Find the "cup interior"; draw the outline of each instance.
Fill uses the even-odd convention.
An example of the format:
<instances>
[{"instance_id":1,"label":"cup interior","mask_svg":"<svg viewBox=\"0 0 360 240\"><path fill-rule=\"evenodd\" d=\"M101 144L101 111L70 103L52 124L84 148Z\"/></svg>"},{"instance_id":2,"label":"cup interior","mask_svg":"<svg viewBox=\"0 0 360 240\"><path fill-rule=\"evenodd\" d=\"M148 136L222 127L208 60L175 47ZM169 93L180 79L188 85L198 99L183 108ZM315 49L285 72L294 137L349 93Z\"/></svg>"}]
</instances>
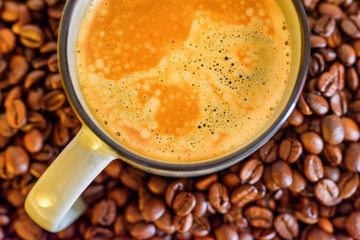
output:
<instances>
[{"instance_id":1,"label":"cup interior","mask_svg":"<svg viewBox=\"0 0 360 240\"><path fill-rule=\"evenodd\" d=\"M100 139L119 152L120 157L130 163L145 170L164 175L189 176L206 174L226 168L245 158L260 147L274 135L292 111L301 92L307 71L310 48L309 43L309 32L306 21L306 15L300 0L277 0L287 20L290 31L293 47L292 49L293 53L292 66L290 76L285 93L279 105L267 123L254 135L244 144L239 146L235 149L225 155L193 163L189 162L180 163L168 162L142 155L121 144L102 128L91 112L87 105L81 92L77 74L76 54L77 38L81 25L82 20L86 12L90 5L94 0L75 0L67 2L61 24L59 42L60 66L63 81L68 99L80 118Z\"/></svg>"}]
</instances>

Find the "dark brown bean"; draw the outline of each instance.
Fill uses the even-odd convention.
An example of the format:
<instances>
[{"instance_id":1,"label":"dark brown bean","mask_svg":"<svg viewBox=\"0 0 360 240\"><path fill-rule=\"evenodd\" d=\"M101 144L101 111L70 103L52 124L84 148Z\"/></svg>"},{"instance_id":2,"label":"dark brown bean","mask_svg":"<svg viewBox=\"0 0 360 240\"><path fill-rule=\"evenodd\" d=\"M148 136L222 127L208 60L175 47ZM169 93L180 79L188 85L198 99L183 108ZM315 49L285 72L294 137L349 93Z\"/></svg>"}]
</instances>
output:
<instances>
[{"instance_id":1,"label":"dark brown bean","mask_svg":"<svg viewBox=\"0 0 360 240\"><path fill-rule=\"evenodd\" d=\"M113 224L116 218L116 204L114 200L102 200L95 205L92 210L91 221L94 224L99 224L103 226L109 226Z\"/></svg>"},{"instance_id":2,"label":"dark brown bean","mask_svg":"<svg viewBox=\"0 0 360 240\"><path fill-rule=\"evenodd\" d=\"M325 48L327 46L327 42L326 42L325 38L324 38L321 36L315 35L311 35L310 38L311 48Z\"/></svg>"},{"instance_id":3,"label":"dark brown bean","mask_svg":"<svg viewBox=\"0 0 360 240\"><path fill-rule=\"evenodd\" d=\"M11 52L15 49L16 39L16 38L14 34L10 29L6 28L0 28L0 52L3 54L7 54Z\"/></svg>"},{"instance_id":4,"label":"dark brown bean","mask_svg":"<svg viewBox=\"0 0 360 240\"><path fill-rule=\"evenodd\" d=\"M114 200L117 206L121 208L125 206L130 196L129 190L125 188L117 188L113 189L107 193L107 198L110 199Z\"/></svg>"},{"instance_id":5,"label":"dark brown bean","mask_svg":"<svg viewBox=\"0 0 360 240\"><path fill-rule=\"evenodd\" d=\"M165 193L165 190L167 186L168 182L166 179L158 176L151 176L149 180L147 185L150 191L151 191L155 194L161 195Z\"/></svg>"},{"instance_id":6,"label":"dark brown bean","mask_svg":"<svg viewBox=\"0 0 360 240\"><path fill-rule=\"evenodd\" d=\"M347 169L352 172L360 172L360 143L350 143L345 150L344 162Z\"/></svg>"},{"instance_id":7,"label":"dark brown bean","mask_svg":"<svg viewBox=\"0 0 360 240\"><path fill-rule=\"evenodd\" d=\"M154 225L150 223L140 222L132 226L130 232L131 236L137 239L148 239L154 236L156 232L156 229Z\"/></svg>"},{"instance_id":8,"label":"dark brown bean","mask_svg":"<svg viewBox=\"0 0 360 240\"><path fill-rule=\"evenodd\" d=\"M25 25L21 27L20 32L20 42L25 46L31 48L39 48L43 45L44 41L44 35L42 31L38 26L34 25Z\"/></svg>"},{"instance_id":9,"label":"dark brown bean","mask_svg":"<svg viewBox=\"0 0 360 240\"><path fill-rule=\"evenodd\" d=\"M161 198L155 197L153 197L149 199L145 204L142 211L142 214L145 220L154 222L155 221L159 219L165 212L166 211L166 207L165 204ZM175 205L175 200L174 203Z\"/></svg>"},{"instance_id":10,"label":"dark brown bean","mask_svg":"<svg viewBox=\"0 0 360 240\"><path fill-rule=\"evenodd\" d=\"M264 169L262 162L256 159L250 159L250 160L245 163L245 164L241 169L239 173L240 180L245 183L254 184L259 181L262 176Z\"/></svg>"},{"instance_id":11,"label":"dark brown bean","mask_svg":"<svg viewBox=\"0 0 360 240\"><path fill-rule=\"evenodd\" d=\"M330 106L332 111L338 116L342 116L346 114L348 110L348 106L345 94L343 91L339 91L333 95L330 99Z\"/></svg>"},{"instance_id":12,"label":"dark brown bean","mask_svg":"<svg viewBox=\"0 0 360 240\"><path fill-rule=\"evenodd\" d=\"M314 227L316 228L311 229L307 235L307 240L316 240L321 239L332 240L336 240L335 236L325 231L320 228Z\"/></svg>"},{"instance_id":13,"label":"dark brown bean","mask_svg":"<svg viewBox=\"0 0 360 240\"><path fill-rule=\"evenodd\" d=\"M303 148L301 144L297 139L293 138L286 138L280 143L279 148L279 157L283 160L289 163L289 164L293 163L297 161L301 155L303 151Z\"/></svg>"},{"instance_id":14,"label":"dark brown bean","mask_svg":"<svg viewBox=\"0 0 360 240\"><path fill-rule=\"evenodd\" d=\"M189 231L193 223L193 217L191 213L189 215L183 216L175 215L173 219L173 223L175 230L182 233L187 232Z\"/></svg>"},{"instance_id":15,"label":"dark brown bean","mask_svg":"<svg viewBox=\"0 0 360 240\"><path fill-rule=\"evenodd\" d=\"M224 214L230 209L231 205L230 205L228 192L226 188L223 184L219 183L212 183L209 189L209 201L212 206L219 212L223 214Z\"/></svg>"},{"instance_id":16,"label":"dark brown bean","mask_svg":"<svg viewBox=\"0 0 360 240\"><path fill-rule=\"evenodd\" d=\"M337 75L330 72L324 72L320 77L317 83L317 88L325 97L329 97L333 96L336 92L338 88L338 77Z\"/></svg>"},{"instance_id":17,"label":"dark brown bean","mask_svg":"<svg viewBox=\"0 0 360 240\"><path fill-rule=\"evenodd\" d=\"M359 177L358 173L349 172L346 172L342 173L339 181L337 184L339 188L340 192L339 197L342 199L347 199L351 197L354 194L358 187L359 183Z\"/></svg>"},{"instance_id":18,"label":"dark brown bean","mask_svg":"<svg viewBox=\"0 0 360 240\"><path fill-rule=\"evenodd\" d=\"M289 187L290 190L297 193L303 191L306 187L306 181L305 179L300 172L296 170L292 170L293 176L293 180L292 184Z\"/></svg>"},{"instance_id":19,"label":"dark brown bean","mask_svg":"<svg viewBox=\"0 0 360 240\"><path fill-rule=\"evenodd\" d=\"M329 110L329 105L326 100L326 99L321 96L316 94L317 93L310 93L306 95L305 99L309 106L314 112L315 114L320 115L325 115Z\"/></svg>"},{"instance_id":20,"label":"dark brown bean","mask_svg":"<svg viewBox=\"0 0 360 240\"><path fill-rule=\"evenodd\" d=\"M339 165L342 161L342 153L339 147L337 146L326 144L325 143L324 151L323 149L322 155L325 160L330 164L333 166L335 166Z\"/></svg>"},{"instance_id":21,"label":"dark brown bean","mask_svg":"<svg viewBox=\"0 0 360 240\"><path fill-rule=\"evenodd\" d=\"M17 235L24 239L31 240L36 240L43 239L47 236L45 236L45 232L36 224L28 217L25 215L21 215L15 219L13 226L15 231Z\"/></svg>"},{"instance_id":22,"label":"dark brown bean","mask_svg":"<svg viewBox=\"0 0 360 240\"><path fill-rule=\"evenodd\" d=\"M304 120L304 117L302 113L296 108L295 108L287 120L290 124L294 126L298 126L302 124Z\"/></svg>"},{"instance_id":23,"label":"dark brown bean","mask_svg":"<svg viewBox=\"0 0 360 240\"><path fill-rule=\"evenodd\" d=\"M350 118L346 117L342 117L341 120L344 127L344 141L357 142L360 138L360 130L358 126L355 121Z\"/></svg>"},{"instance_id":24,"label":"dark brown bean","mask_svg":"<svg viewBox=\"0 0 360 240\"><path fill-rule=\"evenodd\" d=\"M326 39L327 41L328 46L332 48L336 48L340 46L342 44L343 40L342 41L342 36L338 28L336 27L333 33Z\"/></svg>"},{"instance_id":25,"label":"dark brown bean","mask_svg":"<svg viewBox=\"0 0 360 240\"><path fill-rule=\"evenodd\" d=\"M161 229L163 231L168 234L172 234L175 232L175 228L174 227L171 213L168 211L167 211L162 215L163 216L154 222L157 228Z\"/></svg>"},{"instance_id":26,"label":"dark brown bean","mask_svg":"<svg viewBox=\"0 0 360 240\"><path fill-rule=\"evenodd\" d=\"M282 215L278 215L274 220L274 227L277 232L282 238L287 239L292 239L298 236L299 232L299 225L295 217L289 214L280 214Z\"/></svg>"},{"instance_id":27,"label":"dark brown bean","mask_svg":"<svg viewBox=\"0 0 360 240\"><path fill-rule=\"evenodd\" d=\"M315 77L324 71L325 67L325 61L323 55L319 54L320 53L316 53L311 55L309 67L309 72L310 76Z\"/></svg>"},{"instance_id":28,"label":"dark brown bean","mask_svg":"<svg viewBox=\"0 0 360 240\"><path fill-rule=\"evenodd\" d=\"M194 218L193 221L192 228L191 226L190 233L192 234L199 237L208 235L211 229L209 221L207 218Z\"/></svg>"},{"instance_id":29,"label":"dark brown bean","mask_svg":"<svg viewBox=\"0 0 360 240\"><path fill-rule=\"evenodd\" d=\"M328 37L334 32L336 24L335 19L327 15L323 15L325 16L320 17L315 24L313 30L316 33L324 37Z\"/></svg>"},{"instance_id":30,"label":"dark brown bean","mask_svg":"<svg viewBox=\"0 0 360 240\"><path fill-rule=\"evenodd\" d=\"M173 208L176 214L181 216L185 216L189 214L194 208L196 204L196 199L194 195L192 193L188 192L182 192L178 194L177 194L173 202Z\"/></svg>"},{"instance_id":31,"label":"dark brown bean","mask_svg":"<svg viewBox=\"0 0 360 240\"><path fill-rule=\"evenodd\" d=\"M351 213L347 219L345 223L346 229L346 230L353 238L358 239L360 238L360 229L358 225L359 225L360 219L360 212L358 211Z\"/></svg>"},{"instance_id":32,"label":"dark brown bean","mask_svg":"<svg viewBox=\"0 0 360 240\"><path fill-rule=\"evenodd\" d=\"M304 172L307 179L311 182L316 182L320 180L324 175L324 172L323 165L320 159L317 155L309 154L304 158L303 165Z\"/></svg>"},{"instance_id":33,"label":"dark brown bean","mask_svg":"<svg viewBox=\"0 0 360 240\"><path fill-rule=\"evenodd\" d=\"M178 180L169 184L166 189L165 194L165 201L168 206L172 206L174 197L175 197L176 193L184 190L184 182L180 180Z\"/></svg>"},{"instance_id":34,"label":"dark brown bean","mask_svg":"<svg viewBox=\"0 0 360 240\"><path fill-rule=\"evenodd\" d=\"M356 59L356 54L354 49L351 45L347 44L343 44L338 48L337 53L338 51L338 55L343 64L347 66L348 67L352 66L355 63Z\"/></svg>"},{"instance_id":35,"label":"dark brown bean","mask_svg":"<svg viewBox=\"0 0 360 240\"><path fill-rule=\"evenodd\" d=\"M341 23L341 27L344 32L348 35L353 38L360 38L360 21L357 16L353 15L352 15L348 18L346 18L342 19Z\"/></svg>"},{"instance_id":36,"label":"dark brown bean","mask_svg":"<svg viewBox=\"0 0 360 240\"><path fill-rule=\"evenodd\" d=\"M27 112L25 104L19 99L14 99L6 108L6 115L9 125L13 128L18 129L22 127L26 124L27 119L26 116Z\"/></svg>"},{"instance_id":37,"label":"dark brown bean","mask_svg":"<svg viewBox=\"0 0 360 240\"><path fill-rule=\"evenodd\" d=\"M330 144L335 145L339 144L340 143L344 140L344 128L341 120L337 115L333 114L332 115L328 115L326 116L322 119L321 128L324 141Z\"/></svg>"},{"instance_id":38,"label":"dark brown bean","mask_svg":"<svg viewBox=\"0 0 360 240\"><path fill-rule=\"evenodd\" d=\"M314 224L318 222L318 218L319 214L318 206L315 201L308 198L300 198L299 202L295 205L295 212L294 210L295 215L298 219L299 220L307 224Z\"/></svg>"},{"instance_id":39,"label":"dark brown bean","mask_svg":"<svg viewBox=\"0 0 360 240\"><path fill-rule=\"evenodd\" d=\"M218 181L218 175L216 174L211 174L213 175L209 175L198 180L196 184L196 188L201 191L204 191L208 189L211 184Z\"/></svg>"},{"instance_id":40,"label":"dark brown bean","mask_svg":"<svg viewBox=\"0 0 360 240\"><path fill-rule=\"evenodd\" d=\"M356 71L354 67L350 67L352 68L347 69L346 74L346 85L350 91L356 91L359 87L359 79Z\"/></svg>"},{"instance_id":41,"label":"dark brown bean","mask_svg":"<svg viewBox=\"0 0 360 240\"><path fill-rule=\"evenodd\" d=\"M281 160L278 160L271 165L271 176L276 185L277 185L281 188L285 188L291 185L293 181L293 175L291 169L287 163Z\"/></svg>"},{"instance_id":42,"label":"dark brown bean","mask_svg":"<svg viewBox=\"0 0 360 240\"><path fill-rule=\"evenodd\" d=\"M259 149L259 153L260 157L263 162L268 163L274 162L277 158L278 146L273 139L271 139L266 143Z\"/></svg>"},{"instance_id":43,"label":"dark brown bean","mask_svg":"<svg viewBox=\"0 0 360 240\"><path fill-rule=\"evenodd\" d=\"M330 48L322 48L324 49L319 49L319 53L323 56L325 61L330 62L334 61L337 57L337 55L336 51ZM328 45L330 45L329 43L328 41Z\"/></svg>"},{"instance_id":44,"label":"dark brown bean","mask_svg":"<svg viewBox=\"0 0 360 240\"><path fill-rule=\"evenodd\" d=\"M320 5L319 3L318 12L322 15L326 15L332 17L336 19L340 19L342 18L344 14L340 7L334 4L328 3L321 3Z\"/></svg>"},{"instance_id":45,"label":"dark brown bean","mask_svg":"<svg viewBox=\"0 0 360 240\"><path fill-rule=\"evenodd\" d=\"M272 227L273 221L273 213L269 210L268 209L256 206L251 206L245 210L245 215L248 220L253 227L264 228L268 228Z\"/></svg>"},{"instance_id":46,"label":"dark brown bean","mask_svg":"<svg viewBox=\"0 0 360 240\"><path fill-rule=\"evenodd\" d=\"M240 178L239 178L238 174L233 173L229 173L225 175L222 179L222 184L223 182L225 186L230 190L231 190L238 186L241 182Z\"/></svg>"},{"instance_id":47,"label":"dark brown bean","mask_svg":"<svg viewBox=\"0 0 360 240\"><path fill-rule=\"evenodd\" d=\"M66 98L64 94L61 90L54 90L48 93L43 97L43 101L45 109L49 111L54 111L58 110L65 102L66 100Z\"/></svg>"},{"instance_id":48,"label":"dark brown bean","mask_svg":"<svg viewBox=\"0 0 360 240\"><path fill-rule=\"evenodd\" d=\"M315 154L319 154L322 152L324 145L322 138L317 134L317 133L309 131L311 132L305 132L300 135L300 137L302 144L304 148L307 152Z\"/></svg>"},{"instance_id":49,"label":"dark brown bean","mask_svg":"<svg viewBox=\"0 0 360 240\"><path fill-rule=\"evenodd\" d=\"M257 188L251 185L245 184L246 185L242 185L237 188L232 192L230 197L232 205L240 208L251 202L255 200L258 194L258 192Z\"/></svg>"},{"instance_id":50,"label":"dark brown bean","mask_svg":"<svg viewBox=\"0 0 360 240\"><path fill-rule=\"evenodd\" d=\"M228 225L223 225L215 229L215 236L217 240L239 240L239 236L236 230L232 226Z\"/></svg>"},{"instance_id":51,"label":"dark brown bean","mask_svg":"<svg viewBox=\"0 0 360 240\"><path fill-rule=\"evenodd\" d=\"M201 192L195 192L194 194L196 201L195 207L194 208L192 212L193 216L197 218L199 217L203 217L206 213L208 205L208 203L206 200L205 194Z\"/></svg>"},{"instance_id":52,"label":"dark brown bean","mask_svg":"<svg viewBox=\"0 0 360 240\"><path fill-rule=\"evenodd\" d=\"M338 187L332 180L328 179L322 179L316 184L314 189L315 195L319 201L323 204L327 206L331 206L336 200L339 196L339 189Z\"/></svg>"},{"instance_id":53,"label":"dark brown bean","mask_svg":"<svg viewBox=\"0 0 360 240\"><path fill-rule=\"evenodd\" d=\"M24 145L27 150L31 153L35 153L40 151L43 146L43 143L44 141L42 133L38 130L37 129L33 129L29 131L24 135Z\"/></svg>"}]
</instances>

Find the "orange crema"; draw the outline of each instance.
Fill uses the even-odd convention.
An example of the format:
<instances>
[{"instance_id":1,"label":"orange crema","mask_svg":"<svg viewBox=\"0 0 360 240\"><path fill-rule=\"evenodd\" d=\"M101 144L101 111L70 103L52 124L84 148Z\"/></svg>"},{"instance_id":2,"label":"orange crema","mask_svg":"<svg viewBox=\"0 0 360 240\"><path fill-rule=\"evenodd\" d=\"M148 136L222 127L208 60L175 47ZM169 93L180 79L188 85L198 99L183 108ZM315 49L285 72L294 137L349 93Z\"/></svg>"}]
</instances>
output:
<instances>
[{"instance_id":1,"label":"orange crema","mask_svg":"<svg viewBox=\"0 0 360 240\"><path fill-rule=\"evenodd\" d=\"M108 133L128 148L152 158L164 161L199 161L223 155L243 144L264 126L279 104L286 88L291 66L291 42L290 35L283 13L275 0L213 0L173 1L153 0L96 0L91 4L82 23L78 38L77 66L80 85L84 97L94 116Z\"/></svg>"}]
</instances>

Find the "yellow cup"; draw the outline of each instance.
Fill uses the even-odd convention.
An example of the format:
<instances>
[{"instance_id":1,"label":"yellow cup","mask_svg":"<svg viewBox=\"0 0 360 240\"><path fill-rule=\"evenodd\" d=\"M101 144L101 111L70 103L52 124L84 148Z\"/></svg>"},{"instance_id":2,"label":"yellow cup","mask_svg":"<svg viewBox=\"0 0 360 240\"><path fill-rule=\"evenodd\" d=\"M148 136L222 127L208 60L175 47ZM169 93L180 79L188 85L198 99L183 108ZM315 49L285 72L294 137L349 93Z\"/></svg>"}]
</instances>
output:
<instances>
[{"instance_id":1,"label":"yellow cup","mask_svg":"<svg viewBox=\"0 0 360 240\"><path fill-rule=\"evenodd\" d=\"M279 107L267 124L251 139L245 144L226 155L194 163L174 163L161 161L137 153L126 147L121 145L107 133L102 128L92 115L82 96L77 78L76 65L76 47L77 37L82 19L88 7L92 0L71 0L66 3L60 29L58 50L60 62L60 68L63 79L63 84L69 101L83 124L81 130L41 177L28 195L25 204L25 209L31 218L43 228L52 232L58 232L70 225L86 210L87 206L80 196L85 189L95 178L113 159L120 158L134 166L149 172L161 175L181 177L198 176L221 170L241 161L255 151L274 135L293 110L303 87L307 71L310 53L309 34L305 12L302 6L301 0L278 0L288 22L294 47L293 52L293 64L287 90Z\"/></svg>"}]
</instances>

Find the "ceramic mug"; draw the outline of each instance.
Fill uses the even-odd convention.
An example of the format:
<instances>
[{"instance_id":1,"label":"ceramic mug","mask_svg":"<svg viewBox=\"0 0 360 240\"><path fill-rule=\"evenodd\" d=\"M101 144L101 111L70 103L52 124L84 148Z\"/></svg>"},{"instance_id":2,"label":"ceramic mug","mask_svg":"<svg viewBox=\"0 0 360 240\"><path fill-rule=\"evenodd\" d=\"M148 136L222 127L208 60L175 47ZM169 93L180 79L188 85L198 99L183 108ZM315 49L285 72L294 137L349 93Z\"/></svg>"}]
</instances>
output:
<instances>
[{"instance_id":1,"label":"ceramic mug","mask_svg":"<svg viewBox=\"0 0 360 240\"><path fill-rule=\"evenodd\" d=\"M83 16L92 0L72 0L67 1L61 23L58 45L58 50L60 62L60 70L63 80L63 85L69 101L82 123L82 128L76 136L61 153L41 177L29 193L25 202L25 208L30 217L43 228L51 232L56 232L60 231L68 226L84 213L87 208L86 203L82 200L81 195L86 188L95 178L112 160L119 158L132 165L145 171L166 176L183 177L198 176L207 174L224 169L242 160L258 149L275 134L293 110L303 87L308 67L310 53L309 34L306 15L300 0L278 0L288 22L294 46L300 46L293 49L293 64L287 89L279 106L267 124L253 137L248 142L229 154L200 162L190 163L192 162L179 163L159 161L132 151L120 144L107 133L93 117L83 98L77 77L76 60L76 48L77 38Z\"/></svg>"}]
</instances>

